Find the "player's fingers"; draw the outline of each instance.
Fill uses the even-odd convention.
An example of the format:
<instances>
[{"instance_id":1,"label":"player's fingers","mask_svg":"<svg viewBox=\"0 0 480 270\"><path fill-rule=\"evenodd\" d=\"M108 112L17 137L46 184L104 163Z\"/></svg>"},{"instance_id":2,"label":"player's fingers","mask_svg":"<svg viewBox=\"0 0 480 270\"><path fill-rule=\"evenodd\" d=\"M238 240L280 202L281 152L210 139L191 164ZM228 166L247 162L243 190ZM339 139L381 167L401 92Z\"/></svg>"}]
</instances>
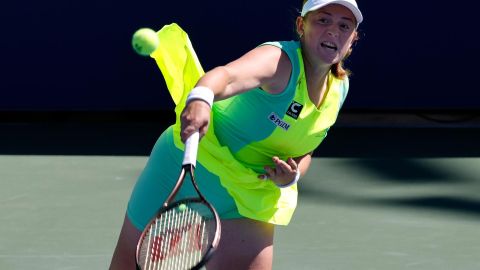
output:
<instances>
[{"instance_id":1,"label":"player's fingers","mask_svg":"<svg viewBox=\"0 0 480 270\"><path fill-rule=\"evenodd\" d=\"M269 166L265 166L264 168L266 172L265 174L267 178L272 179L274 179L276 174L275 170Z\"/></svg>"},{"instance_id":2,"label":"player's fingers","mask_svg":"<svg viewBox=\"0 0 480 270\"><path fill-rule=\"evenodd\" d=\"M298 169L298 165L294 159L292 158L288 158L287 163L290 165L291 169L291 170L296 172Z\"/></svg>"},{"instance_id":3,"label":"player's fingers","mask_svg":"<svg viewBox=\"0 0 480 270\"><path fill-rule=\"evenodd\" d=\"M191 124L188 124L183 127L180 135L181 137L182 142L185 142L198 128L195 126Z\"/></svg>"},{"instance_id":4,"label":"player's fingers","mask_svg":"<svg viewBox=\"0 0 480 270\"><path fill-rule=\"evenodd\" d=\"M208 128L210 119L210 107L205 102L197 101L192 101L186 106L182 112L181 117L181 133L180 135L183 142L185 142L188 137L196 131L199 131L201 137L205 134Z\"/></svg>"},{"instance_id":5,"label":"player's fingers","mask_svg":"<svg viewBox=\"0 0 480 270\"><path fill-rule=\"evenodd\" d=\"M273 160L275 164L278 171L285 174L291 172L292 170L291 165L286 162L282 160L277 157L274 157Z\"/></svg>"},{"instance_id":6,"label":"player's fingers","mask_svg":"<svg viewBox=\"0 0 480 270\"><path fill-rule=\"evenodd\" d=\"M257 176L259 177L258 178L262 180L267 180L269 178L267 174L261 174Z\"/></svg>"},{"instance_id":7,"label":"player's fingers","mask_svg":"<svg viewBox=\"0 0 480 270\"><path fill-rule=\"evenodd\" d=\"M208 129L209 125L208 123L204 125L203 124L203 128L202 126L199 131L200 135L200 138L202 138L206 133Z\"/></svg>"},{"instance_id":8,"label":"player's fingers","mask_svg":"<svg viewBox=\"0 0 480 270\"><path fill-rule=\"evenodd\" d=\"M279 168L280 167L277 167L274 169L275 171L270 178L270 179L276 183L282 183L288 173L287 173Z\"/></svg>"}]
</instances>

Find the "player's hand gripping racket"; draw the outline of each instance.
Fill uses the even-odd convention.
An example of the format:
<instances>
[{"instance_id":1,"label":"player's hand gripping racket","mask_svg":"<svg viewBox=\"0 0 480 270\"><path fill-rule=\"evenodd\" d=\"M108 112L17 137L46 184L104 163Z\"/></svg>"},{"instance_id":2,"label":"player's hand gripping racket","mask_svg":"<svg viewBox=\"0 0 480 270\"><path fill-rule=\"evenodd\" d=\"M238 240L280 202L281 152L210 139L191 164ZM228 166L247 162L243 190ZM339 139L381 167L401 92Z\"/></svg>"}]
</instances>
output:
<instances>
[{"instance_id":1,"label":"player's hand gripping racket","mask_svg":"<svg viewBox=\"0 0 480 270\"><path fill-rule=\"evenodd\" d=\"M177 269L199 269L206 264L218 245L220 238L221 226L219 217L216 211L200 192L194 178L194 173L200 133L196 132L187 139L185 146L184 159L179 177L175 186L165 202L156 215L146 227L141 236L137 246L136 256L137 268L142 270L155 269L166 269L170 270ZM198 196L174 201L175 196L183 184L186 176L189 176Z\"/></svg>"}]
</instances>

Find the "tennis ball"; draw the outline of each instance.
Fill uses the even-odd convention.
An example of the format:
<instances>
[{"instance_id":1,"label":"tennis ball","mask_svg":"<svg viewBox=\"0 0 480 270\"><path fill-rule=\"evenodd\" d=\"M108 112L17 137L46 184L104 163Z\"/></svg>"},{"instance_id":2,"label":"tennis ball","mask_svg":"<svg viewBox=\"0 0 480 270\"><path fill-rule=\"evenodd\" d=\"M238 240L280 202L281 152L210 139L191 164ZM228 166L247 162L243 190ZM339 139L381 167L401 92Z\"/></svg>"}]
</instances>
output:
<instances>
[{"instance_id":1,"label":"tennis ball","mask_svg":"<svg viewBox=\"0 0 480 270\"><path fill-rule=\"evenodd\" d=\"M156 32L153 30L149 28L140 28L133 34L132 41L132 46L136 53L143 56L147 56L154 52L158 46L159 44L159 40Z\"/></svg>"},{"instance_id":2,"label":"tennis ball","mask_svg":"<svg viewBox=\"0 0 480 270\"><path fill-rule=\"evenodd\" d=\"M183 212L184 211L188 208L187 207L185 204L180 204L178 210L179 208L179 211Z\"/></svg>"}]
</instances>

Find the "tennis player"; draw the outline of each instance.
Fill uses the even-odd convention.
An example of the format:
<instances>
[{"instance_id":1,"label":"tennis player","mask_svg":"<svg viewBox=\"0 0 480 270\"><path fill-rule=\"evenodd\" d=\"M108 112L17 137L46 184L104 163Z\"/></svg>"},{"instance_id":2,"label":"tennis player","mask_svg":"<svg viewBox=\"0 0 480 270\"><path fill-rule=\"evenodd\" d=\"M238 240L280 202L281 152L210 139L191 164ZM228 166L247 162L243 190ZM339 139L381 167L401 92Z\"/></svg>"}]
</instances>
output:
<instances>
[{"instance_id":1,"label":"tennis player","mask_svg":"<svg viewBox=\"0 0 480 270\"><path fill-rule=\"evenodd\" d=\"M152 55L162 72L172 97L176 104L177 122L163 132L153 149L147 165L136 183L129 202L125 219L112 260L110 269L134 269L136 244L143 229L169 194L177 178L183 155L183 142L194 130L200 130L201 138L197 160L196 177L201 191L217 210L222 219L222 236L218 250L208 264L207 269L272 269L274 226L288 224L294 212L297 201L297 181L306 173L311 161L311 154L327 135L327 131L334 123L349 89L348 71L343 66L343 61L351 52L352 46L357 39L357 29L363 18L355 0L309 0L303 2L301 13L296 20L296 29L300 40L263 43L227 65L218 67L204 74L186 33L175 24L164 27L158 32L161 46ZM187 196L194 191L187 188L178 196Z\"/></svg>"}]
</instances>

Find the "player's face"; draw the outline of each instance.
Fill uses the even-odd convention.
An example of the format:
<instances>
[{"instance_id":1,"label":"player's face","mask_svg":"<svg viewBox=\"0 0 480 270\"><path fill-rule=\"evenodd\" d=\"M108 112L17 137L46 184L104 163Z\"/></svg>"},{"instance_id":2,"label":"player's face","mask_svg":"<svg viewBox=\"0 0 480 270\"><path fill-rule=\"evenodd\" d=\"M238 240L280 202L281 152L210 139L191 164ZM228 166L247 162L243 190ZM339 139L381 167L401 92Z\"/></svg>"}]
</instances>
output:
<instances>
[{"instance_id":1,"label":"player's face","mask_svg":"<svg viewBox=\"0 0 480 270\"><path fill-rule=\"evenodd\" d=\"M304 17L297 20L297 29L299 33L303 33L302 39L304 48L311 61L320 61L329 65L340 62L345 56L352 44L356 36L356 21L352 12L347 8L341 5L333 4L311 12Z\"/></svg>"}]
</instances>

